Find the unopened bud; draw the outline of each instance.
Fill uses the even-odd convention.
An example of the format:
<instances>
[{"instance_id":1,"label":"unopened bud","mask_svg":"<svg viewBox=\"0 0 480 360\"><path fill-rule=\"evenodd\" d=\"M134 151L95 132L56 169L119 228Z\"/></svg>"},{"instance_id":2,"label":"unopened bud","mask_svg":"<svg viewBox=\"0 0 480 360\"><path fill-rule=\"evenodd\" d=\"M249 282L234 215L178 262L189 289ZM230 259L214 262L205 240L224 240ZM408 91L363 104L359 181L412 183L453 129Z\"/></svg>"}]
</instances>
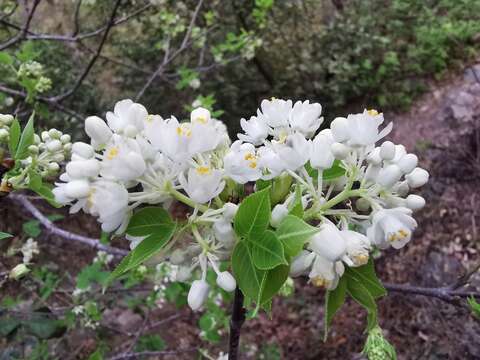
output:
<instances>
[{"instance_id":1,"label":"unopened bud","mask_svg":"<svg viewBox=\"0 0 480 360\"><path fill-rule=\"evenodd\" d=\"M48 167L48 171L52 172L50 173L55 173L59 171L60 169L60 168L59 164L55 162L50 162L52 163L49 163Z\"/></svg>"},{"instance_id":2,"label":"unopened bud","mask_svg":"<svg viewBox=\"0 0 480 360\"><path fill-rule=\"evenodd\" d=\"M346 118L342 117L336 117L332 122L330 126L334 140L337 142L343 142L349 139L350 135L349 134L349 128L348 121Z\"/></svg>"},{"instance_id":3,"label":"unopened bud","mask_svg":"<svg viewBox=\"0 0 480 360\"><path fill-rule=\"evenodd\" d=\"M92 146L86 143L82 142L77 142L73 144L72 149L73 154L79 155L80 156L85 159L93 158L94 154L94 150Z\"/></svg>"},{"instance_id":4,"label":"unopened bud","mask_svg":"<svg viewBox=\"0 0 480 360\"><path fill-rule=\"evenodd\" d=\"M278 227L285 217L288 215L289 211L286 205L284 204L278 204L273 208L271 216L270 223L272 227Z\"/></svg>"},{"instance_id":5,"label":"unopened bud","mask_svg":"<svg viewBox=\"0 0 480 360\"><path fill-rule=\"evenodd\" d=\"M71 136L67 134L65 134L60 137L60 142L61 140L62 144L66 144L70 142L71 140Z\"/></svg>"},{"instance_id":6,"label":"unopened bud","mask_svg":"<svg viewBox=\"0 0 480 360\"><path fill-rule=\"evenodd\" d=\"M5 129L0 129L0 140L3 140L8 139L9 135L9 131Z\"/></svg>"},{"instance_id":7,"label":"unopened bud","mask_svg":"<svg viewBox=\"0 0 480 360\"><path fill-rule=\"evenodd\" d=\"M72 145L71 143L67 143L63 145L63 148L64 152L69 153L70 153L72 149Z\"/></svg>"},{"instance_id":8,"label":"unopened bud","mask_svg":"<svg viewBox=\"0 0 480 360\"><path fill-rule=\"evenodd\" d=\"M39 135L38 134L34 134L34 140L33 142L35 145L39 145L41 143L41 139Z\"/></svg>"},{"instance_id":9,"label":"unopened bud","mask_svg":"<svg viewBox=\"0 0 480 360\"><path fill-rule=\"evenodd\" d=\"M378 165L380 165L382 161L382 159L380 155L380 148L376 147L378 148L373 149L368 155L366 159L369 164Z\"/></svg>"},{"instance_id":10,"label":"unopened bud","mask_svg":"<svg viewBox=\"0 0 480 360\"><path fill-rule=\"evenodd\" d=\"M59 139L62 133L56 129L53 128L49 130L48 133L50 137L50 138L55 139Z\"/></svg>"},{"instance_id":11,"label":"unopened bud","mask_svg":"<svg viewBox=\"0 0 480 360\"><path fill-rule=\"evenodd\" d=\"M368 211L370 208L370 203L367 199L363 198L359 198L355 203L356 204L356 208L361 211Z\"/></svg>"},{"instance_id":12,"label":"unopened bud","mask_svg":"<svg viewBox=\"0 0 480 360\"><path fill-rule=\"evenodd\" d=\"M237 205L233 203L226 203L223 207L224 211L223 213L223 217L227 220L232 220L236 213L238 209L238 205Z\"/></svg>"},{"instance_id":13,"label":"unopened bud","mask_svg":"<svg viewBox=\"0 0 480 360\"><path fill-rule=\"evenodd\" d=\"M191 113L191 123L195 123L206 124L210 121L211 117L210 111L208 109L201 107L194 109Z\"/></svg>"},{"instance_id":14,"label":"unopened bud","mask_svg":"<svg viewBox=\"0 0 480 360\"><path fill-rule=\"evenodd\" d=\"M388 165L387 167L381 169L379 173L377 178L377 182L381 185L386 188L391 188L395 183L399 181L402 175L402 173L400 169L397 165L393 164L392 165Z\"/></svg>"},{"instance_id":15,"label":"unopened bud","mask_svg":"<svg viewBox=\"0 0 480 360\"><path fill-rule=\"evenodd\" d=\"M192 284L188 294L187 300L189 305L192 310L196 311L201 307L208 297L209 287L208 283L204 280L194 280Z\"/></svg>"},{"instance_id":16,"label":"unopened bud","mask_svg":"<svg viewBox=\"0 0 480 360\"><path fill-rule=\"evenodd\" d=\"M22 263L17 265L10 271L9 276L12 279L17 280L24 276L25 275L30 271L26 265Z\"/></svg>"},{"instance_id":17,"label":"unopened bud","mask_svg":"<svg viewBox=\"0 0 480 360\"><path fill-rule=\"evenodd\" d=\"M50 139L50 136L48 131L42 131L41 135L41 139L44 141L46 141Z\"/></svg>"},{"instance_id":18,"label":"unopened bud","mask_svg":"<svg viewBox=\"0 0 480 360\"><path fill-rule=\"evenodd\" d=\"M429 173L424 169L420 168L417 167L409 174L404 177L406 178L408 185L412 188L416 188L420 187L424 185L428 182L429 177Z\"/></svg>"},{"instance_id":19,"label":"unopened bud","mask_svg":"<svg viewBox=\"0 0 480 360\"><path fill-rule=\"evenodd\" d=\"M29 153L33 155L34 155L39 153L39 149L38 146L34 145L30 145L28 148Z\"/></svg>"},{"instance_id":20,"label":"unopened bud","mask_svg":"<svg viewBox=\"0 0 480 360\"><path fill-rule=\"evenodd\" d=\"M236 286L236 281L234 277L227 271L225 271L219 273L216 280L217 285L227 292L231 292L235 290Z\"/></svg>"},{"instance_id":21,"label":"unopened bud","mask_svg":"<svg viewBox=\"0 0 480 360\"><path fill-rule=\"evenodd\" d=\"M411 209L413 210L417 210L422 209L425 205L426 204L425 199L421 196L413 194L410 194L406 199L406 206Z\"/></svg>"},{"instance_id":22,"label":"unopened bud","mask_svg":"<svg viewBox=\"0 0 480 360\"><path fill-rule=\"evenodd\" d=\"M345 159L348 156L350 149L349 147L345 145L338 142L336 142L331 145L331 151L336 159L341 160Z\"/></svg>"},{"instance_id":23,"label":"unopened bud","mask_svg":"<svg viewBox=\"0 0 480 360\"><path fill-rule=\"evenodd\" d=\"M100 163L95 159L89 159L87 160L73 161L69 162L66 166L66 171L69 177L73 179L86 178L95 177L99 175L100 169Z\"/></svg>"},{"instance_id":24,"label":"unopened bud","mask_svg":"<svg viewBox=\"0 0 480 360\"><path fill-rule=\"evenodd\" d=\"M58 140L53 140L49 142L48 142L46 146L48 151L54 153L52 152L56 152L62 149L62 143Z\"/></svg>"},{"instance_id":25,"label":"unopened bud","mask_svg":"<svg viewBox=\"0 0 480 360\"><path fill-rule=\"evenodd\" d=\"M414 154L407 154L403 156L402 156L398 163L398 165L402 171L402 172L406 174L410 173L414 170L418 163L418 159L416 155Z\"/></svg>"},{"instance_id":26,"label":"unopened bud","mask_svg":"<svg viewBox=\"0 0 480 360\"><path fill-rule=\"evenodd\" d=\"M14 118L11 114L0 114L0 124L10 125L13 122Z\"/></svg>"},{"instance_id":27,"label":"unopened bud","mask_svg":"<svg viewBox=\"0 0 480 360\"><path fill-rule=\"evenodd\" d=\"M92 140L99 148L103 147L110 139L112 136L112 132L105 122L100 118L96 116L91 116L86 118L85 123L85 130L87 134Z\"/></svg>"},{"instance_id":28,"label":"unopened bud","mask_svg":"<svg viewBox=\"0 0 480 360\"><path fill-rule=\"evenodd\" d=\"M395 145L393 142L389 141L386 141L381 145L380 150L380 157L384 160L393 160L395 156Z\"/></svg>"}]
</instances>

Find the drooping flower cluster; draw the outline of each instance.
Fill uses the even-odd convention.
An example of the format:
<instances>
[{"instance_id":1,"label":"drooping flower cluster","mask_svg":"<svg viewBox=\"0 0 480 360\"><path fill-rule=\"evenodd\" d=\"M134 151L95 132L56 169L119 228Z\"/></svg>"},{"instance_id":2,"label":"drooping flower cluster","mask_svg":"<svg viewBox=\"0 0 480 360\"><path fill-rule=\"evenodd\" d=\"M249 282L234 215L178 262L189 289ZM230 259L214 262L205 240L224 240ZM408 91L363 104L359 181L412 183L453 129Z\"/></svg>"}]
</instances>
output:
<instances>
[{"instance_id":1,"label":"drooping flower cluster","mask_svg":"<svg viewBox=\"0 0 480 360\"><path fill-rule=\"evenodd\" d=\"M372 248L402 247L409 241L416 226L412 212L423 207L426 201L421 197L408 192L428 182L428 172L417 167L417 157L406 152L403 146L386 141L377 146L377 142L390 132L392 123L382 128L383 115L373 110L334 119L329 128L320 131L322 106L317 103L274 99L263 101L255 116L240 121L243 131L231 145L224 125L203 108L193 110L188 121L178 121L174 116L165 119L158 115L152 115L141 105L128 100L119 101L112 112L106 113L106 121L93 115L85 120L85 129L91 143L75 143L72 147L72 158L54 191L57 202L72 205L71 212L84 211L98 217L104 231L123 233L131 216L141 205L159 204L175 214L177 201L189 206L188 213L177 217L180 224L167 254L162 255L161 260L167 260L174 266L177 280L186 281L192 277L196 268L201 270L201 279L193 281L188 298L189 305L195 310L201 307L210 292L206 279L207 269L211 268L217 275L217 284L226 291L234 291L237 282L230 272L220 270L221 262L230 260L232 250L239 240L232 227L238 206L232 202L244 196L244 184L260 180L267 181L287 180L287 187L272 210L270 227L276 229L289 213L296 198L300 193L303 220L317 227L317 231L306 243L301 253L290 261L290 276L308 275L314 285L334 289L346 266L355 267L367 264ZM129 236L132 248L136 247L145 237Z\"/></svg>"}]
</instances>

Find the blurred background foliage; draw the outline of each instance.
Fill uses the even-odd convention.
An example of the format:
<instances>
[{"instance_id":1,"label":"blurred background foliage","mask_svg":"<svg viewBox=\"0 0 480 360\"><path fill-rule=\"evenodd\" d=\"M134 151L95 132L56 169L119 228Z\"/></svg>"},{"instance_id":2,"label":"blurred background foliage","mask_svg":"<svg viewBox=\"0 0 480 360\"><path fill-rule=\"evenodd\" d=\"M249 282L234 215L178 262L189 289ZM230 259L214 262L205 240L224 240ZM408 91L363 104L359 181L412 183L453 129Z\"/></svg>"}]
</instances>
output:
<instances>
[{"instance_id":1,"label":"blurred background foliage","mask_svg":"<svg viewBox=\"0 0 480 360\"><path fill-rule=\"evenodd\" d=\"M429 79L442 77L450 67L470 61L478 52L480 41L480 2L476 0L292 0L285 1L255 0L204 1L192 27L190 23L198 1L153 0L149 2L124 0L116 17L129 20L113 27L98 59L74 94L60 103L80 116L72 116L38 97L50 99L69 90L94 54L101 39L101 32L94 36L82 36L102 28L107 23L113 2L96 0L72 1L49 0L41 2L30 27L31 33L22 41L0 53L0 83L11 92L0 91L0 111L22 113L34 106L42 119L41 125L79 131L83 115L102 114L120 98L137 97L153 114L185 116L189 107L202 104L215 110L235 134L240 118L254 113L261 99L272 96L314 100L322 103L329 119L352 108L377 107L383 110L404 109L424 90ZM21 26L24 15L16 7L16 1L4 0L0 7L0 43L6 43L17 31L12 25ZM142 95L138 94L155 71L160 71ZM65 39L46 38L40 34L63 35ZM20 91L27 97L15 96L12 90ZM40 63L31 69L33 61Z\"/></svg>"}]
</instances>

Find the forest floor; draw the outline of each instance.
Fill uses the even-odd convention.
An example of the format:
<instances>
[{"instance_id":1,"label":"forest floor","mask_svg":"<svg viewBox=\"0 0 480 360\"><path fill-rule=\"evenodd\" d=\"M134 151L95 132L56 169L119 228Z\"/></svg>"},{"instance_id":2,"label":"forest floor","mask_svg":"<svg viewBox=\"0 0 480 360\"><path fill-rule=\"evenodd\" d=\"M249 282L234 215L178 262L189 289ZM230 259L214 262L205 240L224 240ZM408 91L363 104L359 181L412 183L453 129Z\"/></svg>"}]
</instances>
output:
<instances>
[{"instance_id":1,"label":"forest floor","mask_svg":"<svg viewBox=\"0 0 480 360\"><path fill-rule=\"evenodd\" d=\"M387 251L376 262L377 273L384 282L432 287L450 284L478 261L480 210L477 204L480 199L480 64L479 63L439 84L432 84L431 91L426 94L406 113L386 115L386 119L395 121L395 132L390 136L393 141L405 144L408 150L418 154L422 166L431 173L431 181L420 192L427 200L427 206L417 216L419 226L410 244L400 251ZM282 359L362 359L361 351L365 338L366 312L350 300L335 317L327 342L323 342L324 291L302 281L296 281L294 296L275 298L271 318L261 314L257 319L247 321L243 329L242 352L245 359L277 359L269 347L281 349ZM480 359L480 322L470 315L469 311L437 300L417 295L406 295L393 292L379 301L379 319L386 336L396 347L399 359ZM185 307L180 310L168 304L149 314L150 325L156 321L171 318L148 331L160 334L167 344L167 349L186 349L184 353L163 356L162 359L194 359L199 357L188 350L199 346L214 349L199 342L198 316ZM65 245L65 241L45 234L39 237L41 254L39 262L55 261L57 269L73 276L93 259L96 252L82 245L72 244ZM133 333L145 324L142 316L123 307L114 298L104 314L105 334L109 340L108 344L116 355L131 342ZM98 345L93 331L81 329L68 333L57 346L62 359L85 359ZM11 233L19 233L24 222L30 219L29 214L16 203L4 198L0 203L0 217ZM98 236L98 225L85 215L75 215L58 222L59 226L84 235ZM0 296L28 291L16 282L0 283ZM2 256L0 260L0 272L9 268L11 260ZM5 339L0 339L0 349L8 349L14 346ZM47 305L63 306L61 298L52 296L54 302ZM480 287L480 276L474 276L470 285ZM215 349L226 348L226 337ZM9 359L6 351L0 354L0 359ZM45 212L54 212L45 207Z\"/></svg>"}]
</instances>

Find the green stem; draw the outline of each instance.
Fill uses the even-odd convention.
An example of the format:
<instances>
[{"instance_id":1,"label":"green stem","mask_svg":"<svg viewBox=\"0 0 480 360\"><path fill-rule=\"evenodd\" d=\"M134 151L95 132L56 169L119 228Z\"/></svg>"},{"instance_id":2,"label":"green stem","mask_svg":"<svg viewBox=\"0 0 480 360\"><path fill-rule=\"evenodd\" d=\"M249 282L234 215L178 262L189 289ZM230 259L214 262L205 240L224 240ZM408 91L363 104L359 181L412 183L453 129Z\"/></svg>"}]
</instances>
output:
<instances>
[{"instance_id":1,"label":"green stem","mask_svg":"<svg viewBox=\"0 0 480 360\"><path fill-rule=\"evenodd\" d=\"M196 203L191 199L187 196L172 188L171 185L167 185L167 191L177 200L193 208L197 207L201 212L206 212L209 208L208 206Z\"/></svg>"},{"instance_id":2,"label":"green stem","mask_svg":"<svg viewBox=\"0 0 480 360\"><path fill-rule=\"evenodd\" d=\"M361 189L356 189L358 190L345 190L340 193L325 203L320 207L320 211L324 211L327 210L351 197L364 195L365 191Z\"/></svg>"}]
</instances>

